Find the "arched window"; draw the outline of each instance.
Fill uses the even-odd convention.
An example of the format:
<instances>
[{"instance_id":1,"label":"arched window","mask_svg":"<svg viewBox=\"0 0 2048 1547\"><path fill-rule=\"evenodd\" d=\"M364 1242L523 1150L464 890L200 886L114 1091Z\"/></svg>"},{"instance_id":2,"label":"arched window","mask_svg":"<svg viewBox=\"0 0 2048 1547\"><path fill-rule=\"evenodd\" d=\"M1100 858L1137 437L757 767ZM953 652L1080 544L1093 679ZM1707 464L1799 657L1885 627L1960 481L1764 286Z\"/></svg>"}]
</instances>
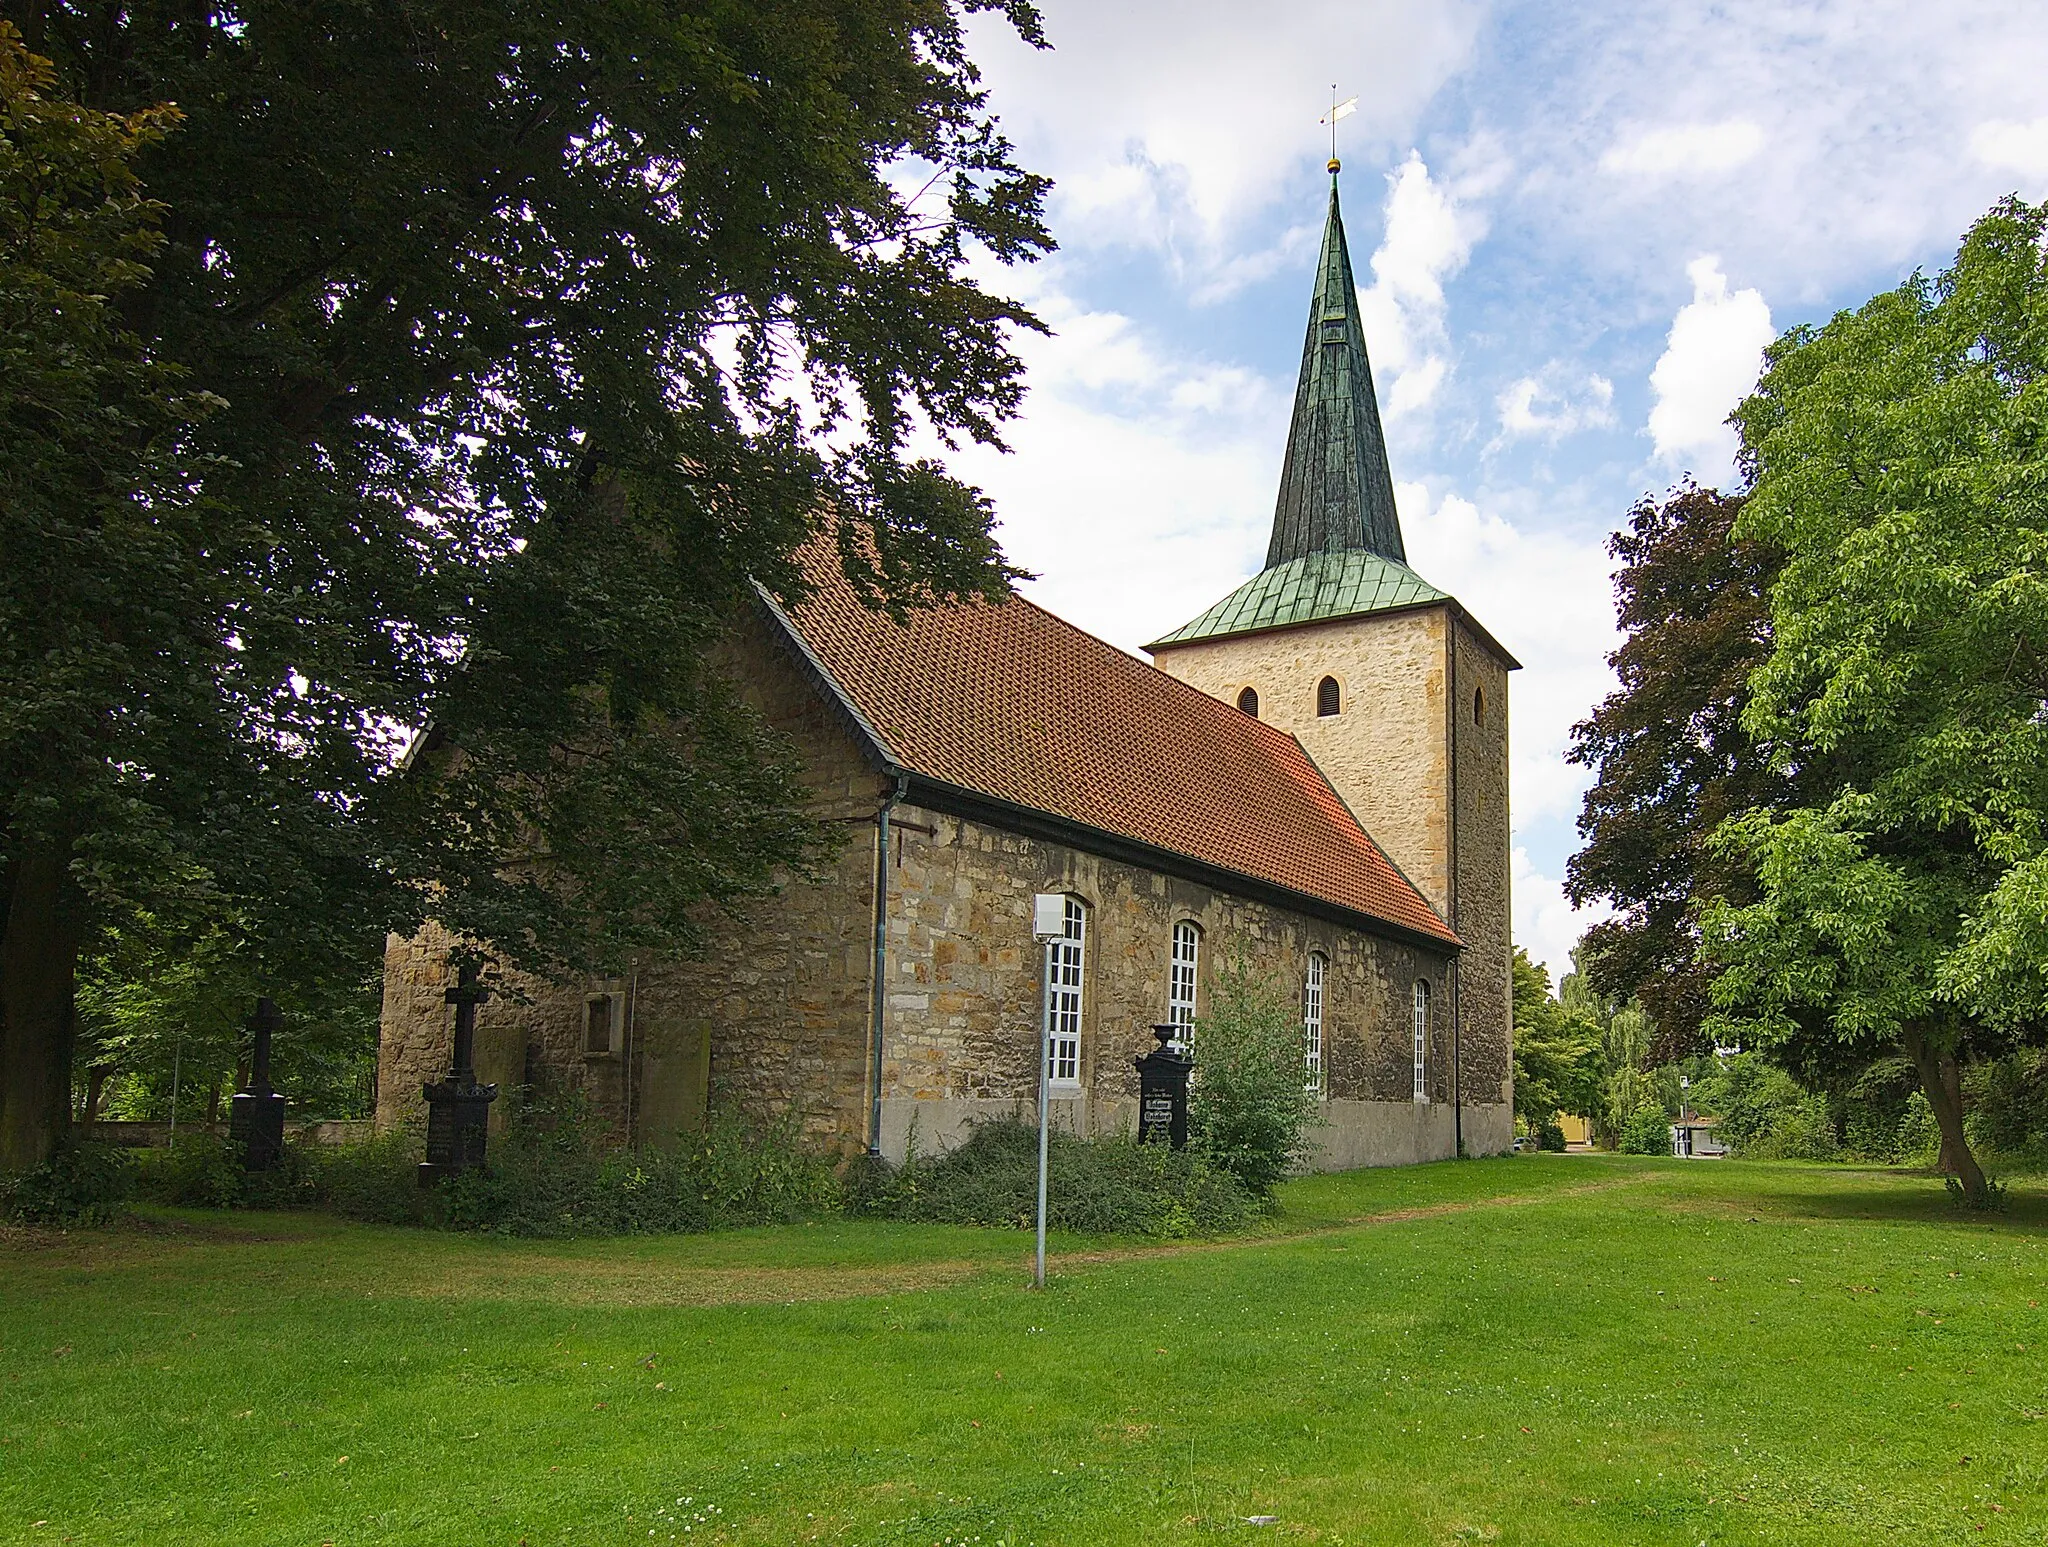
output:
<instances>
[{"instance_id":1,"label":"arched window","mask_svg":"<svg viewBox=\"0 0 2048 1547\"><path fill-rule=\"evenodd\" d=\"M1473 699L1473 713L1475 724L1484 725L1484 696L1482 687L1475 687Z\"/></svg>"},{"instance_id":2,"label":"arched window","mask_svg":"<svg viewBox=\"0 0 2048 1547\"><path fill-rule=\"evenodd\" d=\"M1046 962L1047 1072L1051 1085L1079 1089L1079 1055L1083 1004L1086 907L1077 897L1065 898L1065 935L1049 943Z\"/></svg>"},{"instance_id":3,"label":"arched window","mask_svg":"<svg viewBox=\"0 0 2048 1547\"><path fill-rule=\"evenodd\" d=\"M1320 952L1309 955L1303 996L1305 1045L1305 1085L1309 1090L1320 1091L1323 1085L1323 1031L1325 983L1328 962Z\"/></svg>"},{"instance_id":4,"label":"arched window","mask_svg":"<svg viewBox=\"0 0 2048 1547\"><path fill-rule=\"evenodd\" d=\"M1331 717L1339 714L1341 707L1341 695L1339 686L1334 677L1324 676L1317 686L1316 712L1319 717Z\"/></svg>"},{"instance_id":5,"label":"arched window","mask_svg":"<svg viewBox=\"0 0 2048 1547\"><path fill-rule=\"evenodd\" d=\"M1184 1050L1192 1047L1196 1006L1201 930L1192 920L1182 920L1174 926L1169 967L1169 987L1168 1022L1182 1028L1177 1040Z\"/></svg>"},{"instance_id":6,"label":"arched window","mask_svg":"<svg viewBox=\"0 0 2048 1547\"><path fill-rule=\"evenodd\" d=\"M1248 686L1241 690L1237 698L1237 707L1243 712L1255 718L1259 715L1259 698L1255 689Z\"/></svg>"},{"instance_id":7,"label":"arched window","mask_svg":"<svg viewBox=\"0 0 2048 1547\"><path fill-rule=\"evenodd\" d=\"M1418 979L1413 987L1413 1097L1416 1102L1428 1101L1427 1082L1427 1050L1430 1028L1431 998L1430 985L1426 980Z\"/></svg>"}]
</instances>

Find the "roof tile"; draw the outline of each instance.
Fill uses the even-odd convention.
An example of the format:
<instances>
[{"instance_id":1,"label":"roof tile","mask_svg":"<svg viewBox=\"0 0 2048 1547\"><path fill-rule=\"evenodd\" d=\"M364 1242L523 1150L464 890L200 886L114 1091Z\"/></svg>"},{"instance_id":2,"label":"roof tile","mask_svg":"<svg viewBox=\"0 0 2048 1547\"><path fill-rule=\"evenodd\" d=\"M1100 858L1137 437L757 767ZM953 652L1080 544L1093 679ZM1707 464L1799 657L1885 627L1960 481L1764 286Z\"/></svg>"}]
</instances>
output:
<instances>
[{"instance_id":1,"label":"roof tile","mask_svg":"<svg viewBox=\"0 0 2048 1547\"><path fill-rule=\"evenodd\" d=\"M1015 596L997 605L977 600L912 612L902 625L863 605L833 563L812 567L813 595L787 612L805 644L902 766L929 778L1153 846L1452 943L1457 937L1381 852L1297 741Z\"/></svg>"}]
</instances>

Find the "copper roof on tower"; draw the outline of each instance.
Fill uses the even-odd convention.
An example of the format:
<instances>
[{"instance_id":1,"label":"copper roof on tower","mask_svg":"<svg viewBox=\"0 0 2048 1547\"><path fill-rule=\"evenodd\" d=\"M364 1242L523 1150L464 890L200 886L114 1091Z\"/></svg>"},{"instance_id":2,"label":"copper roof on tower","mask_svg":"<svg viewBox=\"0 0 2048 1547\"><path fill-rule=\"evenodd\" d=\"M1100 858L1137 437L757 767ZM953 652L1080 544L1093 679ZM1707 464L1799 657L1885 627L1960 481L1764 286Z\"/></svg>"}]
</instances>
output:
<instances>
[{"instance_id":1,"label":"copper roof on tower","mask_svg":"<svg viewBox=\"0 0 2048 1547\"><path fill-rule=\"evenodd\" d=\"M914 611L901 623L862 604L828 550L812 550L810 598L773 613L888 766L938 784L1154 850L1454 946L1458 937L1375 844L1296 739L1146 664L1017 596L996 604L975 600Z\"/></svg>"}]
</instances>

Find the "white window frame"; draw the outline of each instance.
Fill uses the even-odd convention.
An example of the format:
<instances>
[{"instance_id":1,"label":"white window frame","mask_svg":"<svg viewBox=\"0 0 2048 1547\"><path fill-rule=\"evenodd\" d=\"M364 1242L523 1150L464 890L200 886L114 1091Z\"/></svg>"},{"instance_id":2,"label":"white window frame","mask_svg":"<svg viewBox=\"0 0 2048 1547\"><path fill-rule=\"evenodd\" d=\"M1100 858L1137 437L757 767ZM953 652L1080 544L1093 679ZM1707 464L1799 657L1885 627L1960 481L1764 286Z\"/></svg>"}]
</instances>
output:
<instances>
[{"instance_id":1,"label":"white window frame","mask_svg":"<svg viewBox=\"0 0 2048 1547\"><path fill-rule=\"evenodd\" d=\"M1184 919L1174 925L1169 964L1169 999L1167 1022L1182 1028L1175 1040L1184 1052L1192 1049L1197 1007L1197 991L1202 931L1193 920Z\"/></svg>"},{"instance_id":2,"label":"white window frame","mask_svg":"<svg viewBox=\"0 0 2048 1547\"><path fill-rule=\"evenodd\" d=\"M1303 1009L1305 1075L1305 1089L1321 1093L1324 1083L1324 1016L1327 972L1327 957L1319 951L1309 954L1304 983Z\"/></svg>"},{"instance_id":3,"label":"white window frame","mask_svg":"<svg viewBox=\"0 0 2048 1547\"><path fill-rule=\"evenodd\" d=\"M584 998L582 1033L585 1056L594 1058L614 1056L620 1052L624 1017L624 985L622 980L613 979L605 981L593 987ZM590 1034L592 1017L599 1004L607 1001L605 1046L592 1046Z\"/></svg>"},{"instance_id":4,"label":"white window frame","mask_svg":"<svg viewBox=\"0 0 2048 1547\"><path fill-rule=\"evenodd\" d=\"M1065 901L1065 935L1050 942L1046 950L1045 993L1047 1080L1050 1091L1062 1094L1080 1093L1080 1050L1085 981L1086 905L1070 894Z\"/></svg>"},{"instance_id":5,"label":"white window frame","mask_svg":"<svg viewBox=\"0 0 2048 1547\"><path fill-rule=\"evenodd\" d=\"M1413 1098L1418 1103L1427 1103L1429 1099L1427 1083L1427 1063L1431 1008L1431 989L1428 980L1417 978L1413 990Z\"/></svg>"}]
</instances>

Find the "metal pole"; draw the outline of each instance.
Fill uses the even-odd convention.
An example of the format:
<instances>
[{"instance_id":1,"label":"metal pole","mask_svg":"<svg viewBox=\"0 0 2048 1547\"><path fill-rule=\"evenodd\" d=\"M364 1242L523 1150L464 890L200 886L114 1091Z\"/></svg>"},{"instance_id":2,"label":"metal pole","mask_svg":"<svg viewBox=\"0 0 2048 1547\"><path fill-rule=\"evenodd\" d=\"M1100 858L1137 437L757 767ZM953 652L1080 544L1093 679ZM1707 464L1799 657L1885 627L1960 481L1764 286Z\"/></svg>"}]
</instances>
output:
<instances>
[{"instance_id":1,"label":"metal pole","mask_svg":"<svg viewBox=\"0 0 2048 1547\"><path fill-rule=\"evenodd\" d=\"M1034 1286L1042 1290L1045 1282L1045 1262L1048 1154L1050 1021L1050 980L1052 941L1044 945L1045 954L1042 981L1039 1111L1039 1142L1037 1188L1036 1243Z\"/></svg>"}]
</instances>

